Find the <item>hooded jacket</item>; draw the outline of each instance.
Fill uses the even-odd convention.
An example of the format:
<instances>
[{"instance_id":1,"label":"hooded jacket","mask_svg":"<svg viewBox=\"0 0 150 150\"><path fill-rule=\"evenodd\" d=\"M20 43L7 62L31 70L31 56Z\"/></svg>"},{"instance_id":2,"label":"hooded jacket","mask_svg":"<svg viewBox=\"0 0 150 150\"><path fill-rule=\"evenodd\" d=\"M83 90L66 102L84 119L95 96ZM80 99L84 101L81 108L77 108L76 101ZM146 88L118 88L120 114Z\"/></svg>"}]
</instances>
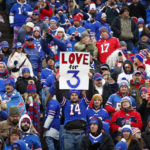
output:
<instances>
[{"instance_id":1,"label":"hooded jacket","mask_svg":"<svg viewBox=\"0 0 150 150\"><path fill-rule=\"evenodd\" d=\"M24 23L25 25L26 18L27 20L28 15L32 13L32 9L30 5L26 4L26 0L24 3L25 4L23 4L18 1L16 1L18 2L14 4L11 9L10 12L9 20L10 24L14 24L14 26L18 26L21 27Z\"/></svg>"},{"instance_id":2,"label":"hooded jacket","mask_svg":"<svg viewBox=\"0 0 150 150\"><path fill-rule=\"evenodd\" d=\"M19 121L19 128L22 132L22 136L21 139L25 141L28 145L29 148L32 149L30 148L36 149L41 148L41 145L39 137L33 133L33 130L31 130L32 124L32 122L30 118L27 114L26 114L22 116ZM24 132L23 131L21 128L21 123L24 118L28 118L30 121L30 126L28 131Z\"/></svg>"},{"instance_id":3,"label":"hooded jacket","mask_svg":"<svg viewBox=\"0 0 150 150\"><path fill-rule=\"evenodd\" d=\"M113 150L114 146L113 140L112 139L108 134L104 133L102 133L102 137L101 142L100 142L93 144L91 142L89 138L89 136L84 136L81 142L80 149L81 150L98 150L96 149L105 150Z\"/></svg>"},{"instance_id":4,"label":"hooded jacket","mask_svg":"<svg viewBox=\"0 0 150 150\"><path fill-rule=\"evenodd\" d=\"M120 81L123 79L121 78L126 78L126 81L127 79L129 83L132 78L132 75L134 71L133 64L130 60L125 60L123 64L123 68L122 66L123 70L123 72L119 74L117 82L120 83ZM128 74L125 69L125 65L128 64L132 65L131 66L131 72Z\"/></svg>"}]
</instances>

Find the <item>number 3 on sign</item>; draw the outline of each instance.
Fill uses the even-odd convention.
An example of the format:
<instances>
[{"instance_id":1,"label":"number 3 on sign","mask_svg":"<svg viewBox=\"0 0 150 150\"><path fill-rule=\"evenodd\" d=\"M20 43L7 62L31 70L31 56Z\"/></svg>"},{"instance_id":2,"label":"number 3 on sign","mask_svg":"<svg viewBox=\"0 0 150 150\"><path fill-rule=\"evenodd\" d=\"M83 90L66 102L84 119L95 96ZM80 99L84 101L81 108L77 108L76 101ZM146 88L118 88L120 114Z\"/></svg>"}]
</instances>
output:
<instances>
[{"instance_id":1,"label":"number 3 on sign","mask_svg":"<svg viewBox=\"0 0 150 150\"><path fill-rule=\"evenodd\" d=\"M108 52L109 44L110 43L104 43L106 44L102 44L101 47L101 53L105 53Z\"/></svg>"},{"instance_id":2,"label":"number 3 on sign","mask_svg":"<svg viewBox=\"0 0 150 150\"><path fill-rule=\"evenodd\" d=\"M67 80L67 83L69 87L73 88L77 88L78 87L80 83L80 78L76 75L80 72L76 70L68 70L70 71L66 72L74 75L72 77L76 78L77 81L76 84L72 85L74 84L71 84L70 80Z\"/></svg>"}]
</instances>

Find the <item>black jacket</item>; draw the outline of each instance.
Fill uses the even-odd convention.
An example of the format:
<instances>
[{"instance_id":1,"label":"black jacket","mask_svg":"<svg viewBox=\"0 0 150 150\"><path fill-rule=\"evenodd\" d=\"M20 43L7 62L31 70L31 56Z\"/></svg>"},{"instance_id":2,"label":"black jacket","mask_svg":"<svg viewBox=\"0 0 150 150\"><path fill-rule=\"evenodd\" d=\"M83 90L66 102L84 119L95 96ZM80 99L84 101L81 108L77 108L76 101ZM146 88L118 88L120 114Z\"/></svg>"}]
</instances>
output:
<instances>
[{"instance_id":1,"label":"black jacket","mask_svg":"<svg viewBox=\"0 0 150 150\"><path fill-rule=\"evenodd\" d=\"M150 149L150 130L149 132L147 128L145 131L145 132L142 133L142 137L146 145L146 148Z\"/></svg>"},{"instance_id":2,"label":"black jacket","mask_svg":"<svg viewBox=\"0 0 150 150\"><path fill-rule=\"evenodd\" d=\"M115 18L112 23L111 28L113 32L113 36L117 37L118 39L121 33L121 17L119 16ZM138 32L138 28L135 21L131 18L131 30L133 34L134 38L133 41L135 44L138 40L139 33Z\"/></svg>"},{"instance_id":3,"label":"black jacket","mask_svg":"<svg viewBox=\"0 0 150 150\"><path fill-rule=\"evenodd\" d=\"M136 139L132 139L128 147L128 150L142 150L137 140Z\"/></svg>"},{"instance_id":4,"label":"black jacket","mask_svg":"<svg viewBox=\"0 0 150 150\"><path fill-rule=\"evenodd\" d=\"M89 138L89 136L84 136L81 142L80 149L81 150L113 150L114 148L114 144L112 138L107 134L105 133L104 132L100 143L92 144Z\"/></svg>"},{"instance_id":5,"label":"black jacket","mask_svg":"<svg viewBox=\"0 0 150 150\"><path fill-rule=\"evenodd\" d=\"M131 17L134 16L138 18L141 17L146 21L146 7L145 9L144 5L142 5L139 1L137 5L131 4L129 7L130 11L130 15Z\"/></svg>"},{"instance_id":6,"label":"black jacket","mask_svg":"<svg viewBox=\"0 0 150 150\"><path fill-rule=\"evenodd\" d=\"M26 79L23 77L18 77L16 83L16 89L19 93L20 91L20 94L24 94L27 90L28 81L31 80L33 80L36 86L37 92L38 94L40 92L41 88L41 86L40 81L39 81L34 77L30 77Z\"/></svg>"}]
</instances>

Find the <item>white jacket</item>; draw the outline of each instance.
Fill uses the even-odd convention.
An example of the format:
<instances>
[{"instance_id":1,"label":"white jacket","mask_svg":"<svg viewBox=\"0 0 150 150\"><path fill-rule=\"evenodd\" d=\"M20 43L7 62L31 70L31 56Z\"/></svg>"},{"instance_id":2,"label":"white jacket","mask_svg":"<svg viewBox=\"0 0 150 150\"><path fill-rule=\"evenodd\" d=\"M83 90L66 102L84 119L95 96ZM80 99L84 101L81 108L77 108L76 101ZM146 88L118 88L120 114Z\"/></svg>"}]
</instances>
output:
<instances>
[{"instance_id":1,"label":"white jacket","mask_svg":"<svg viewBox=\"0 0 150 150\"><path fill-rule=\"evenodd\" d=\"M23 65L18 72L11 72L11 77L12 75L15 79L15 82L19 76L22 76L22 69L25 68L29 68L30 72L30 76L34 76L32 66L28 58L27 59L27 55L25 53L21 53L15 52L13 56L11 55L9 56L7 64L8 69L10 69L10 70L14 68L15 68L14 61L18 61L18 64L16 66L18 69L20 65L21 67L21 65L25 59L26 59L26 60Z\"/></svg>"}]
</instances>

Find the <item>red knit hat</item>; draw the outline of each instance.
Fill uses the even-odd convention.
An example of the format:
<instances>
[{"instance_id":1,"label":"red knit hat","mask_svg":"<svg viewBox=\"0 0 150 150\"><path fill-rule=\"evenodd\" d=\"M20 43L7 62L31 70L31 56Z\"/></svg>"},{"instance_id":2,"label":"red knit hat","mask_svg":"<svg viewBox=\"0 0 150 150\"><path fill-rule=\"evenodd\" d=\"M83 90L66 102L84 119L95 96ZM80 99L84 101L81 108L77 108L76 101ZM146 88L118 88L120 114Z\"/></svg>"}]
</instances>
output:
<instances>
[{"instance_id":1,"label":"red knit hat","mask_svg":"<svg viewBox=\"0 0 150 150\"><path fill-rule=\"evenodd\" d=\"M36 94L36 88L35 84L28 84L27 88L27 92L30 93L35 92Z\"/></svg>"},{"instance_id":2,"label":"red knit hat","mask_svg":"<svg viewBox=\"0 0 150 150\"><path fill-rule=\"evenodd\" d=\"M80 17L78 16L74 16L73 21L74 23L74 21L78 21L80 24Z\"/></svg>"}]
</instances>

